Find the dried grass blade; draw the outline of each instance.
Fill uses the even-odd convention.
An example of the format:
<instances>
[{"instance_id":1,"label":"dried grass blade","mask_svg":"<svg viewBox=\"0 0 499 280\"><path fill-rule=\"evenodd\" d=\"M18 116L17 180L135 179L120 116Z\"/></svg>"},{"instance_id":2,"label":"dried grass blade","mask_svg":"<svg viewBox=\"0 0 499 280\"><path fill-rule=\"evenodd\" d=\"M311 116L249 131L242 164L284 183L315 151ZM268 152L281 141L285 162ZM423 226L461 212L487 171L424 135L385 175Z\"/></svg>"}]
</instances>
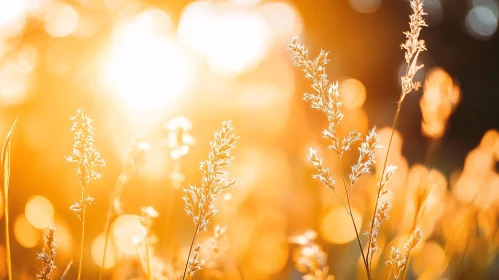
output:
<instances>
[{"instance_id":1,"label":"dried grass blade","mask_svg":"<svg viewBox=\"0 0 499 280\"><path fill-rule=\"evenodd\" d=\"M12 280L11 256L10 251L9 223L8 202L8 194L10 178L10 153L11 139L17 123L17 117L10 130L7 135L3 145L2 154L2 161L3 179L4 201L3 201L5 217L5 227L6 249L7 266L8 278L10 280Z\"/></svg>"}]
</instances>

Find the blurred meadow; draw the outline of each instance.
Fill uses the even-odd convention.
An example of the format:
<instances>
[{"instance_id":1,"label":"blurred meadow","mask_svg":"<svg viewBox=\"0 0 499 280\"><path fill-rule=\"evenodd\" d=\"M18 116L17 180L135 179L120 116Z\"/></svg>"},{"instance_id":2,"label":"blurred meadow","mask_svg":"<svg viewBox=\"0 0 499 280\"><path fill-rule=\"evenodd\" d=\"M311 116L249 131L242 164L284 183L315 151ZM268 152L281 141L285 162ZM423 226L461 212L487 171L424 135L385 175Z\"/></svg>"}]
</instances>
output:
<instances>
[{"instance_id":1,"label":"blurred meadow","mask_svg":"<svg viewBox=\"0 0 499 280\"><path fill-rule=\"evenodd\" d=\"M395 266L400 265L399 279L499 279L499 216L499 59L498 0L172 0L0 0L0 136L5 138L18 118L10 139L5 142L2 157L2 196L0 218L0 279L208 279L392 279ZM305 92L320 97L326 117L303 101ZM350 151L328 147L330 139L351 143ZM410 18L424 2L424 22ZM391 206L385 221L379 205ZM311 61L299 61L305 46ZM353 129L363 136L349 138ZM6 237L6 206L9 218ZM321 50L329 51L329 62ZM392 131L395 112L398 122Z\"/></svg>"}]
</instances>

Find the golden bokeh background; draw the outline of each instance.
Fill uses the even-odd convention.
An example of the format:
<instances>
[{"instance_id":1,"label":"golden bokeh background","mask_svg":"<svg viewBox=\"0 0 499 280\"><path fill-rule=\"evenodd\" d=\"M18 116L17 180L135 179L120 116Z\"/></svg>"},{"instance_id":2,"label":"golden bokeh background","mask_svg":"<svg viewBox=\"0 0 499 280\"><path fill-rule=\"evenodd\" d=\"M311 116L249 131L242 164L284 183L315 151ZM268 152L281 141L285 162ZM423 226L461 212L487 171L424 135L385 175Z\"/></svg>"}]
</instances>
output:
<instances>
[{"instance_id":1,"label":"golden bokeh background","mask_svg":"<svg viewBox=\"0 0 499 280\"><path fill-rule=\"evenodd\" d=\"M324 146L319 132L327 123L301 101L302 91L308 90L308 83L294 67L285 46L295 36L301 36L314 53L319 52L321 42L317 33L304 19L303 1L271 0L206 0L186 1L82 0L0 0L0 133L5 136L15 118L19 117L12 143L11 183L9 193L11 242L14 279L34 279L40 265L35 256L43 247L43 234L50 225L55 224L58 247L54 278L59 279L69 261L78 262L80 222L68 209L80 193L77 174L64 159L72 150L69 116L82 107L94 121L96 144L107 162L102 180L94 182L87 190L96 200L88 209L84 260L84 279L97 279L104 247L104 226L110 195L126 162L129 143L139 137L149 147L143 166L133 175L122 196L124 214L113 221L105 268L105 279L144 279L138 267L136 237L146 233L141 220L141 206L152 206L158 213L151 230L155 237L155 261L183 262L186 258L193 227L183 208L181 187L200 182L198 163L206 158L213 134L223 120L231 119L240 140L234 152L236 157L229 173L242 181L217 201L220 211L211 224L228 225L228 256L224 261L223 279L272 279L302 279L292 263L293 246L288 241L290 236L314 229L327 256L330 272L337 279L360 279L364 276L350 219L333 193L311 178L312 170L306 159L308 147ZM412 131L423 134L430 143L424 157L426 162L415 163L403 154L404 134L396 132L388 161L399 167L388 187L393 191L394 207L378 238L380 250L375 261L377 278L386 278L388 271L385 264L390 246L403 246L417 217L425 238L413 252L408 273L409 279L453 279L458 276L492 279L498 275L499 218L499 133L491 128L455 171L448 172L432 165L452 115L463 95L458 81L442 68L429 67L420 79L425 82L421 93L405 102L420 105L421 112ZM379 104L376 97L385 93L370 90L361 77L352 75L346 58L337 57L333 48L330 78L338 81L345 118L337 134L345 136L353 129L363 133L376 124L380 130L381 144L386 148L390 130L384 120L392 117L396 104ZM464 22L467 33L479 41L491 39L497 28L499 3L492 1L473 1ZM378 160L374 174L361 177L351 197L354 218L362 233L367 230L374 204L376 180L383 162ZM388 0L348 0L348 8L370 16ZM431 23L442 17L442 1L432 0L427 3ZM5 244L0 242L0 278L6 278ZM335 177L339 177L339 166L332 156L324 159ZM216 279L211 268L200 270L194 279ZM424 210L417 214L418 200L428 194ZM397 70L385 74L397 85ZM76 279L76 267L73 263L67 279ZM174 133L180 126L184 130L180 141ZM376 158L383 159L387 149L379 149ZM344 162L355 162L355 157L345 155ZM355 34L345 34L346 40L355 40ZM363 47L355 46L351 51L352 55Z\"/></svg>"}]
</instances>

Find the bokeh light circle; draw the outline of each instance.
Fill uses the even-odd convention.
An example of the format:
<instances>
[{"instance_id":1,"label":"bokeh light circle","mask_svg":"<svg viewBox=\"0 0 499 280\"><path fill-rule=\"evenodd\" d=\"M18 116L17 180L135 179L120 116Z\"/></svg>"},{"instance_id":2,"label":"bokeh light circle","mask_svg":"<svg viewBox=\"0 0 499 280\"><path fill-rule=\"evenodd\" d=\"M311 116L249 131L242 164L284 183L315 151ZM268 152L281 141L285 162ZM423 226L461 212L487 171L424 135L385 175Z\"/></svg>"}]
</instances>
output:
<instances>
[{"instance_id":1,"label":"bokeh light circle","mask_svg":"<svg viewBox=\"0 0 499 280\"><path fill-rule=\"evenodd\" d=\"M228 5L217 5L214 3L202 1L197 1L190 4L183 10L178 29L178 35L179 41L188 46L202 56L207 62L212 71L219 74L230 76L234 76L238 74L252 69L258 65L264 57L270 42L270 32L265 20L260 14L255 11L236 9Z\"/></svg>"},{"instance_id":2,"label":"bokeh light circle","mask_svg":"<svg viewBox=\"0 0 499 280\"><path fill-rule=\"evenodd\" d=\"M116 246L119 251L125 254L132 255L136 254L136 245L134 241L135 238L145 238L145 230L141 223L142 218L137 215L132 215L126 214L118 217L115 221L112 226L112 235Z\"/></svg>"},{"instance_id":3,"label":"bokeh light circle","mask_svg":"<svg viewBox=\"0 0 499 280\"><path fill-rule=\"evenodd\" d=\"M102 264L102 259L104 251L105 236L103 232L96 237L92 243L91 251L92 257L95 263L100 267ZM104 263L104 268L111 268L115 266L116 262L116 254L115 249L113 245L113 242L109 241L108 242L107 244L106 259Z\"/></svg>"},{"instance_id":4,"label":"bokeh light circle","mask_svg":"<svg viewBox=\"0 0 499 280\"><path fill-rule=\"evenodd\" d=\"M366 97L366 89L364 85L358 80L350 78L340 82L339 85L340 98L343 103L344 107L348 109L356 109L362 106L365 101Z\"/></svg>"},{"instance_id":5,"label":"bokeh light circle","mask_svg":"<svg viewBox=\"0 0 499 280\"><path fill-rule=\"evenodd\" d=\"M278 272L282 270L285 266L287 262L289 253L288 249L286 236L279 232L270 232L261 235L256 245L251 256L251 262L255 269L260 272L266 274L273 274Z\"/></svg>"},{"instance_id":6,"label":"bokeh light circle","mask_svg":"<svg viewBox=\"0 0 499 280\"><path fill-rule=\"evenodd\" d=\"M489 39L496 32L498 24L498 16L490 7L486 6L479 5L472 8L468 13L466 17L466 27L469 33L476 38L484 40Z\"/></svg>"},{"instance_id":7,"label":"bokeh light circle","mask_svg":"<svg viewBox=\"0 0 499 280\"><path fill-rule=\"evenodd\" d=\"M295 36L300 35L302 31L303 25L302 19L300 13L291 3L281 2L269 2L262 5L260 11L266 21L270 31L274 37L281 39L287 43Z\"/></svg>"},{"instance_id":8,"label":"bokeh light circle","mask_svg":"<svg viewBox=\"0 0 499 280\"><path fill-rule=\"evenodd\" d=\"M320 226L320 232L322 237L327 241L331 243L338 244L344 244L348 243L352 241L356 238L356 234L354 229L351 223L351 219L345 209L341 207L335 207L328 211L321 221ZM357 225L362 225L362 217L360 213L354 208L352 210L352 214Z\"/></svg>"},{"instance_id":9,"label":"bokeh light circle","mask_svg":"<svg viewBox=\"0 0 499 280\"><path fill-rule=\"evenodd\" d=\"M412 268L416 275L421 275L425 273L431 272L432 275L438 276L442 274L446 269L448 264L448 260L445 252L441 245L433 241L429 241L425 242L420 251L414 254L413 259L413 263Z\"/></svg>"},{"instance_id":10,"label":"bokeh light circle","mask_svg":"<svg viewBox=\"0 0 499 280\"><path fill-rule=\"evenodd\" d=\"M70 227L68 223L60 217L56 217L55 220L55 229L56 227L55 236L58 248L57 253L61 256L71 256L73 249L73 235Z\"/></svg>"},{"instance_id":11,"label":"bokeh light circle","mask_svg":"<svg viewBox=\"0 0 499 280\"><path fill-rule=\"evenodd\" d=\"M25 212L26 218L29 222L32 225L36 228L40 229L44 229L49 227L53 223L54 217L54 209L50 201L46 197L35 195L29 198L25 208Z\"/></svg>"},{"instance_id":12,"label":"bokeh light circle","mask_svg":"<svg viewBox=\"0 0 499 280\"><path fill-rule=\"evenodd\" d=\"M31 77L26 70L25 65L21 65L18 61L8 61L0 66L0 102L3 106L20 104L27 100L28 96L28 91L30 87Z\"/></svg>"},{"instance_id":13,"label":"bokeh light circle","mask_svg":"<svg viewBox=\"0 0 499 280\"><path fill-rule=\"evenodd\" d=\"M352 8L358 12L365 13L372 13L376 11L379 7L381 4L381 0L349 0L349 4L350 4Z\"/></svg>"},{"instance_id":14,"label":"bokeh light circle","mask_svg":"<svg viewBox=\"0 0 499 280\"><path fill-rule=\"evenodd\" d=\"M146 10L135 17L124 22L115 29L110 49L104 65L104 82L129 108L141 111L148 111L154 109L164 109L172 99L187 91L194 82L196 67L194 62L176 43L168 33L171 31L171 21L165 12L156 10Z\"/></svg>"},{"instance_id":15,"label":"bokeh light circle","mask_svg":"<svg viewBox=\"0 0 499 280\"><path fill-rule=\"evenodd\" d=\"M30 45L24 45L19 51L17 55L17 59L20 67L27 73L33 71L38 61L38 55L39 55L37 50L34 46Z\"/></svg>"},{"instance_id":16,"label":"bokeh light circle","mask_svg":"<svg viewBox=\"0 0 499 280\"><path fill-rule=\"evenodd\" d=\"M154 8L150 8L143 11L138 15L137 14L136 20L141 21L149 22L150 25L153 29L155 33L160 34L167 32L171 32L173 28L173 24L171 16L163 10L158 9Z\"/></svg>"},{"instance_id":17,"label":"bokeh light circle","mask_svg":"<svg viewBox=\"0 0 499 280\"><path fill-rule=\"evenodd\" d=\"M24 27L26 21L28 0L20 0L8 1L2 0L0 3L0 37L5 37L14 36L18 34Z\"/></svg>"},{"instance_id":18,"label":"bokeh light circle","mask_svg":"<svg viewBox=\"0 0 499 280\"><path fill-rule=\"evenodd\" d=\"M78 15L75 9L71 5L64 3L58 2L50 6L45 15L45 29L50 36L55 37L63 37L68 35L74 32L77 26L78 22Z\"/></svg>"},{"instance_id":19,"label":"bokeh light circle","mask_svg":"<svg viewBox=\"0 0 499 280\"><path fill-rule=\"evenodd\" d=\"M230 2L241 5L253 5L258 4L263 0L229 0Z\"/></svg>"},{"instance_id":20,"label":"bokeh light circle","mask_svg":"<svg viewBox=\"0 0 499 280\"><path fill-rule=\"evenodd\" d=\"M19 215L16 219L14 223L14 236L16 240L19 244L25 248L32 248L38 245L41 239L41 232L32 226L28 220L26 219L25 215Z\"/></svg>"}]
</instances>

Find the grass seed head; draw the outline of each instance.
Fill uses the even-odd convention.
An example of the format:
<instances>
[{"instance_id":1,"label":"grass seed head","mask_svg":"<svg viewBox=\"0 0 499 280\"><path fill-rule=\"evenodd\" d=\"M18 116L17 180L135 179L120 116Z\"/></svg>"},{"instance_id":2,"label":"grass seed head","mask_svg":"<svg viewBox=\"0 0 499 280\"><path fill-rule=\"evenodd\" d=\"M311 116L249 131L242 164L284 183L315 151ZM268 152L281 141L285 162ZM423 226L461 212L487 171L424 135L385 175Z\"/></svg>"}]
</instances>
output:
<instances>
[{"instance_id":1,"label":"grass seed head","mask_svg":"<svg viewBox=\"0 0 499 280\"><path fill-rule=\"evenodd\" d=\"M57 246L55 236L55 227L52 225L45 234L45 241L44 248L42 252L38 253L37 258L39 260L42 262L42 267L40 271L36 275L37 280L52 280L51 273L56 269L55 260Z\"/></svg>"},{"instance_id":2,"label":"grass seed head","mask_svg":"<svg viewBox=\"0 0 499 280\"><path fill-rule=\"evenodd\" d=\"M233 187L239 180L234 178L229 180L226 178L227 174L227 169L231 164L234 157L230 154L235 146L238 138L234 135L234 130L230 121L226 121L222 123L222 129L215 133L215 137L214 141L210 143L211 149L209 153L208 159L200 163L200 168L202 179L200 187L191 185L183 189L185 194L183 198L185 205L185 209L188 215L192 218L197 231L205 230L211 218L219 212L215 205L215 199L220 193Z\"/></svg>"}]
</instances>

